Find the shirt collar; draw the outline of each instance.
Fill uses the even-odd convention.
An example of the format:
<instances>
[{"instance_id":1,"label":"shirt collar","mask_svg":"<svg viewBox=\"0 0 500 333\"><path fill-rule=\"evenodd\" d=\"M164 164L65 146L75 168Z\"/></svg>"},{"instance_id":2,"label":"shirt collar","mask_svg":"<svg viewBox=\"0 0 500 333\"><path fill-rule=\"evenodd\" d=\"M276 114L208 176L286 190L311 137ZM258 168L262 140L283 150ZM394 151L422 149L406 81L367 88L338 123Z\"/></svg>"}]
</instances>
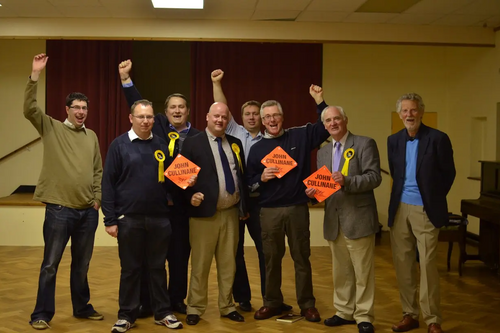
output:
<instances>
[{"instance_id":1,"label":"shirt collar","mask_svg":"<svg viewBox=\"0 0 500 333\"><path fill-rule=\"evenodd\" d=\"M209 139L213 141L217 140L216 139L216 135L215 137L208 129L207 127L205 130ZM224 133L221 137L223 140L225 136L225 135Z\"/></svg>"},{"instance_id":2,"label":"shirt collar","mask_svg":"<svg viewBox=\"0 0 500 333\"><path fill-rule=\"evenodd\" d=\"M128 135L131 142L137 139L137 140L141 140L146 141L143 139L142 139L134 132L132 128L128 131ZM153 134L152 131L150 135L146 140L151 140L153 138Z\"/></svg>"},{"instance_id":3,"label":"shirt collar","mask_svg":"<svg viewBox=\"0 0 500 333\"><path fill-rule=\"evenodd\" d=\"M347 137L348 136L350 132L348 130L345 135L339 140L341 141L339 141L342 147L343 148L344 148L346 143ZM334 144L334 147L337 141L333 140Z\"/></svg>"},{"instance_id":4,"label":"shirt collar","mask_svg":"<svg viewBox=\"0 0 500 333\"><path fill-rule=\"evenodd\" d=\"M277 138L283 135L284 133L284 129L280 129L282 130L276 135L272 135L267 132L267 129L265 132L263 136L264 138L268 139Z\"/></svg>"},{"instance_id":5,"label":"shirt collar","mask_svg":"<svg viewBox=\"0 0 500 333\"><path fill-rule=\"evenodd\" d=\"M64 122L63 121L64 125L65 125L70 128L75 130L82 129L86 132L86 129L85 124L81 124L83 125L79 128L75 128L77 127L66 118Z\"/></svg>"},{"instance_id":6,"label":"shirt collar","mask_svg":"<svg viewBox=\"0 0 500 333\"><path fill-rule=\"evenodd\" d=\"M191 123L189 122L186 123L187 128L184 129L180 131L176 131L178 130L170 123L169 124L170 129L174 130L179 133L187 134L191 128Z\"/></svg>"},{"instance_id":7,"label":"shirt collar","mask_svg":"<svg viewBox=\"0 0 500 333\"><path fill-rule=\"evenodd\" d=\"M418 131L416 135L414 136L416 137L412 137L409 135L407 130L405 130L405 135L406 141L414 141L416 139L418 140L420 137L420 131Z\"/></svg>"}]
</instances>

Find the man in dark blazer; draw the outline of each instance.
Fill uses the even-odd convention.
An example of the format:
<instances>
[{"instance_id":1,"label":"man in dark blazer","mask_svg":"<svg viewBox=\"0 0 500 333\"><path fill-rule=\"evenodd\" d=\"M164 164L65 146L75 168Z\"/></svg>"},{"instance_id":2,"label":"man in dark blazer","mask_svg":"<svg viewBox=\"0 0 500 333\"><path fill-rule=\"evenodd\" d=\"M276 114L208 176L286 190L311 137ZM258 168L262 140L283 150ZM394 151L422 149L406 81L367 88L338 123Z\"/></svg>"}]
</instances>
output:
<instances>
[{"instance_id":1,"label":"man in dark blazer","mask_svg":"<svg viewBox=\"0 0 500 333\"><path fill-rule=\"evenodd\" d=\"M429 333L442 333L441 322L439 276L436 260L439 228L448 224L448 210L446 197L453 183L456 173L454 164L452 147L449 137L441 131L425 126L422 122L425 106L422 99L418 94L410 93L399 98L397 102L397 111L406 128L388 137L388 152L389 166L393 182L389 207L389 217L388 224L390 228L392 250L403 311L403 319L391 328L396 332L405 332L419 327L419 308L417 300L417 272L416 251L418 247L420 262L420 308Z\"/></svg>"},{"instance_id":2,"label":"man in dark blazer","mask_svg":"<svg viewBox=\"0 0 500 333\"><path fill-rule=\"evenodd\" d=\"M171 218L172 234L167 257L169 273L169 282L168 289L173 311L184 314L186 313L186 306L183 300L187 297L189 255L191 250L189 240L189 219L187 213L190 205L183 200L182 189L174 186L169 202L171 208ZM173 148L169 153L173 158L181 151L183 142L186 137L195 135L200 132L191 126L188 117L190 112L186 97L177 93L168 96L165 101L165 113L156 113L152 132L166 141L169 148ZM138 100L142 99L141 95L129 76L133 65L129 59L119 63L119 74L121 79L123 90L129 106ZM140 317L146 317L152 314L149 294L147 270L143 271L141 286L141 298Z\"/></svg>"},{"instance_id":3,"label":"man in dark blazer","mask_svg":"<svg viewBox=\"0 0 500 333\"><path fill-rule=\"evenodd\" d=\"M243 148L240 140L225 133L229 118L229 109L224 103L213 103L207 115L207 127L205 131L185 139L182 154L201 168L194 186L186 189L185 196L190 202L189 217L190 238L192 251L191 256L191 277L187 301L187 324L196 325L205 311L208 303L208 279L211 265L214 255L216 260L219 290L219 298L218 303L221 316L226 317L234 321L241 322L245 319L238 313L232 300L232 288L236 269L235 258L239 236L239 219L243 219L248 217L247 207L248 189L242 177L245 171L245 160Z\"/></svg>"},{"instance_id":4,"label":"man in dark blazer","mask_svg":"<svg viewBox=\"0 0 500 333\"><path fill-rule=\"evenodd\" d=\"M334 316L325 320L326 326L339 326L349 324L357 324L360 333L373 333L375 287L374 258L375 235L378 230L378 214L373 190L381 184L379 153L374 139L352 134L347 130L348 118L340 106L330 106L323 110L321 119L333 140L318 151L317 160L318 169L325 165L332 174L332 178L343 187L325 200L324 237L328 242L331 250L334 288L334 307L338 310ZM316 190L310 187L305 193L313 199ZM344 175L341 171L347 162L347 171Z\"/></svg>"}]
</instances>

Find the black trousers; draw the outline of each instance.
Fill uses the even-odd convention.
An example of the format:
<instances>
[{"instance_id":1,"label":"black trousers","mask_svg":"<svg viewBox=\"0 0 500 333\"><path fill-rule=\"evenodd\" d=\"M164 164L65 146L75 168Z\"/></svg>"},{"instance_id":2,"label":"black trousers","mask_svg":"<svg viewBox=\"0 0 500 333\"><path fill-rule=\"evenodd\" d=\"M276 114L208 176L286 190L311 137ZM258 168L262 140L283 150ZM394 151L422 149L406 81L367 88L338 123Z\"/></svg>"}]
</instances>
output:
<instances>
[{"instance_id":1,"label":"black trousers","mask_svg":"<svg viewBox=\"0 0 500 333\"><path fill-rule=\"evenodd\" d=\"M151 307L156 320L162 319L171 312L170 299L167 290L165 262L169 243L172 232L170 220L166 217L135 215L137 216L126 216L118 222L118 244L121 269L119 296L119 307L118 318L134 323L137 318L140 301L141 279L141 272L145 261L149 276L148 283Z\"/></svg>"},{"instance_id":2,"label":"black trousers","mask_svg":"<svg viewBox=\"0 0 500 333\"><path fill-rule=\"evenodd\" d=\"M240 220L239 225L239 239L236 256L236 270L233 288L233 295L235 302L245 302L251 300L251 292L246 265L244 256L245 225L248 229L249 233L255 244L255 248L258 254L260 275L261 293L264 298L265 292L265 286L266 276L265 261L262 242L260 219L260 207L258 204L258 198L251 198L250 203L250 217L246 220Z\"/></svg>"},{"instance_id":3,"label":"black trousers","mask_svg":"<svg viewBox=\"0 0 500 333\"><path fill-rule=\"evenodd\" d=\"M169 273L168 291L171 304L182 303L187 296L188 276L188 266L191 249L189 241L189 219L186 213L173 212L171 215L171 220L172 234L168 249L167 257ZM148 280L147 260L144 260L143 268L141 278L141 294L140 298L142 306L147 310L150 306L150 296Z\"/></svg>"}]
</instances>

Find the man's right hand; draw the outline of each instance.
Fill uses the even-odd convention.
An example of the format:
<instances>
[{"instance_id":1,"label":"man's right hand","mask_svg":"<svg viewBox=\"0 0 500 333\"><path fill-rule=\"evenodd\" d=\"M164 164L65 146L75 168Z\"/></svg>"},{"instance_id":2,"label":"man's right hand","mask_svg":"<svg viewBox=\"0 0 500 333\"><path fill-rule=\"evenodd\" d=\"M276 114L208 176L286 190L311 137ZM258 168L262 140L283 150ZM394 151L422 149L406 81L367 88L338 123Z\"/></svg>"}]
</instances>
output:
<instances>
[{"instance_id":1,"label":"man's right hand","mask_svg":"<svg viewBox=\"0 0 500 333\"><path fill-rule=\"evenodd\" d=\"M272 179L276 178L276 173L280 172L279 171L279 168L275 167L268 167L267 169L266 167L261 175L261 180L262 182L266 182Z\"/></svg>"},{"instance_id":2,"label":"man's right hand","mask_svg":"<svg viewBox=\"0 0 500 333\"><path fill-rule=\"evenodd\" d=\"M200 205L201 203L204 199L204 194L200 192L194 193L191 199L191 205L195 207L201 206Z\"/></svg>"},{"instance_id":3,"label":"man's right hand","mask_svg":"<svg viewBox=\"0 0 500 333\"><path fill-rule=\"evenodd\" d=\"M132 62L129 58L128 60L123 61L119 64L118 68L121 81L126 81L130 79L130 72L132 68Z\"/></svg>"},{"instance_id":4,"label":"man's right hand","mask_svg":"<svg viewBox=\"0 0 500 333\"><path fill-rule=\"evenodd\" d=\"M118 230L118 225L114 225L112 226L106 226L105 229L107 233L111 236L115 238L117 238Z\"/></svg>"},{"instance_id":5,"label":"man's right hand","mask_svg":"<svg viewBox=\"0 0 500 333\"><path fill-rule=\"evenodd\" d=\"M323 97L323 91L322 87L315 85L311 85L309 89L309 92L315 101L317 105L321 104L324 100Z\"/></svg>"},{"instance_id":6,"label":"man's right hand","mask_svg":"<svg viewBox=\"0 0 500 333\"><path fill-rule=\"evenodd\" d=\"M38 81L40 73L46 66L49 57L46 54L42 53L34 56L32 66L31 80L34 81Z\"/></svg>"},{"instance_id":7,"label":"man's right hand","mask_svg":"<svg viewBox=\"0 0 500 333\"><path fill-rule=\"evenodd\" d=\"M212 70L211 77L213 83L217 83L221 81L224 75L224 73L221 69L217 69L213 71Z\"/></svg>"}]
</instances>

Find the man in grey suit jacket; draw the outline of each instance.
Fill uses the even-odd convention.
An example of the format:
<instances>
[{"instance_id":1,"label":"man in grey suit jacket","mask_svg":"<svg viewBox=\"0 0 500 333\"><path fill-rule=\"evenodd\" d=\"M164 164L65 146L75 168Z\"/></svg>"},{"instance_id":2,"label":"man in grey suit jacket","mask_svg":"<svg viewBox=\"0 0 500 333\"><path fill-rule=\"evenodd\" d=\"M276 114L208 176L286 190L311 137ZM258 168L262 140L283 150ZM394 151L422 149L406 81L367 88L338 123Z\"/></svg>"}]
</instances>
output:
<instances>
[{"instance_id":1,"label":"man in grey suit jacket","mask_svg":"<svg viewBox=\"0 0 500 333\"><path fill-rule=\"evenodd\" d=\"M349 132L347 128L348 120L342 108L338 106L330 106L323 110L321 119L331 136L333 141L319 150L317 157L318 168L325 166L332 172L332 178L343 187L325 200L324 235L331 249L334 286L334 306L338 311L334 316L325 320L325 326L337 326L349 324L357 324L360 333L373 332L375 279L374 274L374 253L375 235L378 229L378 217L376 203L373 190L381 184L379 153L375 141L367 137L355 135ZM306 194L310 197L314 196L315 190L311 188L306 190ZM342 173L343 165L347 164L347 172Z\"/></svg>"}]
</instances>

